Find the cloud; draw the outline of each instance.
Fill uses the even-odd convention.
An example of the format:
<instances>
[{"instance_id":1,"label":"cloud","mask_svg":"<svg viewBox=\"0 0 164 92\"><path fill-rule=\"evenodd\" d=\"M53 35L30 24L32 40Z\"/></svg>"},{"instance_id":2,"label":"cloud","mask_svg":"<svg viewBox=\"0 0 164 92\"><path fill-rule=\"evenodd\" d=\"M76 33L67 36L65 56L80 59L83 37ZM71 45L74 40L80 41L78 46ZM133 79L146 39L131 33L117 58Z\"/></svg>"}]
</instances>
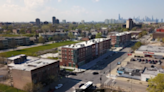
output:
<instances>
[{"instance_id":1,"label":"cloud","mask_svg":"<svg viewBox=\"0 0 164 92\"><path fill-rule=\"evenodd\" d=\"M38 11L42 10L45 6L45 3L49 1L50 0L24 0L25 7L29 9Z\"/></svg>"},{"instance_id":2,"label":"cloud","mask_svg":"<svg viewBox=\"0 0 164 92\"><path fill-rule=\"evenodd\" d=\"M63 0L58 0L58 2L61 2Z\"/></svg>"},{"instance_id":3,"label":"cloud","mask_svg":"<svg viewBox=\"0 0 164 92\"><path fill-rule=\"evenodd\" d=\"M94 0L97 2L99 2L99 0Z\"/></svg>"}]
</instances>

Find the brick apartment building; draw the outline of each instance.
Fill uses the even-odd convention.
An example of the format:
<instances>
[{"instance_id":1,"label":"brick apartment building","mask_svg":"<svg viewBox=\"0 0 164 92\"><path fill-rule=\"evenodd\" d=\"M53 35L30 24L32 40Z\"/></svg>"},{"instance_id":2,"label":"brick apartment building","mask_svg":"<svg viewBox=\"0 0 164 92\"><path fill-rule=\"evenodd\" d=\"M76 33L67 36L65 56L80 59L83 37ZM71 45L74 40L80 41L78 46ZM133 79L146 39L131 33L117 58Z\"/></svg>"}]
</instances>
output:
<instances>
[{"instance_id":1,"label":"brick apartment building","mask_svg":"<svg viewBox=\"0 0 164 92\"><path fill-rule=\"evenodd\" d=\"M110 38L96 38L98 39L88 40L90 41L81 42L76 44L68 45L60 47L59 48L58 50L59 54L60 65L64 66L75 67L79 67L86 63L87 63L94 59L103 54L109 49L110 49Z\"/></svg>"},{"instance_id":2,"label":"brick apartment building","mask_svg":"<svg viewBox=\"0 0 164 92\"><path fill-rule=\"evenodd\" d=\"M129 32L124 32L120 33L116 32L110 32L108 37L111 39L111 45L114 47L120 47L124 46L130 42L131 38L131 33Z\"/></svg>"},{"instance_id":3,"label":"brick apartment building","mask_svg":"<svg viewBox=\"0 0 164 92\"><path fill-rule=\"evenodd\" d=\"M56 79L59 74L59 69L60 71L59 65L59 61L56 60L44 59L39 58L35 57L27 56L22 54L20 55L19 55L11 57L8 58L8 63L11 62L8 66L10 70L11 80L11 85L12 85L16 88L21 89L23 90L25 86L29 83L42 83L42 84L47 82L47 79L51 76L55 76Z\"/></svg>"}]
</instances>

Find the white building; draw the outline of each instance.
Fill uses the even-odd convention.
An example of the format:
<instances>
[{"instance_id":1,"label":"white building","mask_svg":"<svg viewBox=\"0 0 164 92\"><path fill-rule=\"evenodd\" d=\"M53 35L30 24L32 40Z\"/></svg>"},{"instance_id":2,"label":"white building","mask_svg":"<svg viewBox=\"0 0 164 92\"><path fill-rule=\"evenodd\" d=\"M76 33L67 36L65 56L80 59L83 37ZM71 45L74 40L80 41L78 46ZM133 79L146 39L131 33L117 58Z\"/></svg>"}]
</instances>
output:
<instances>
[{"instance_id":1,"label":"white building","mask_svg":"<svg viewBox=\"0 0 164 92\"><path fill-rule=\"evenodd\" d=\"M157 77L156 76L160 73L164 73L164 69L157 69L156 67L154 68L146 68L145 70L141 75L141 81L147 81L151 78Z\"/></svg>"},{"instance_id":2,"label":"white building","mask_svg":"<svg viewBox=\"0 0 164 92\"><path fill-rule=\"evenodd\" d=\"M159 59L162 59L164 56L164 47L156 46L146 45L141 46L139 49L138 48L135 52L135 56L140 56L147 57L151 57Z\"/></svg>"}]
</instances>

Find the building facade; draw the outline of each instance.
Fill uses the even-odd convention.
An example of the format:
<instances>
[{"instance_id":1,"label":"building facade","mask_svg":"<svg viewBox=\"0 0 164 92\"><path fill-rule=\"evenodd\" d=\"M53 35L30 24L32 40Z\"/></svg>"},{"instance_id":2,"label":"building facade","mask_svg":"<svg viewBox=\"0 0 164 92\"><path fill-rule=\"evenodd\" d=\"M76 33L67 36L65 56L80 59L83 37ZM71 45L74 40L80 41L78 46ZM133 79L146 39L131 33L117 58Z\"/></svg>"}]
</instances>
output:
<instances>
[{"instance_id":1,"label":"building facade","mask_svg":"<svg viewBox=\"0 0 164 92\"><path fill-rule=\"evenodd\" d=\"M58 51L59 53L59 55L60 65L64 66L75 67L79 67L85 64L86 63L87 63L94 59L103 54L109 49L110 49L110 39L108 38L98 38L100 39L95 39L79 43L65 46L59 47Z\"/></svg>"},{"instance_id":2,"label":"building facade","mask_svg":"<svg viewBox=\"0 0 164 92\"><path fill-rule=\"evenodd\" d=\"M0 40L0 49L3 49L12 47L12 45L18 46L22 46L29 45L30 44L30 40L29 37L7 37L5 38L1 37Z\"/></svg>"},{"instance_id":3,"label":"building facade","mask_svg":"<svg viewBox=\"0 0 164 92\"><path fill-rule=\"evenodd\" d=\"M55 24L56 22L56 17L52 17L52 24Z\"/></svg>"},{"instance_id":4,"label":"building facade","mask_svg":"<svg viewBox=\"0 0 164 92\"><path fill-rule=\"evenodd\" d=\"M134 24L132 19L128 19L126 22L126 28L131 29L133 28Z\"/></svg>"},{"instance_id":5,"label":"building facade","mask_svg":"<svg viewBox=\"0 0 164 92\"><path fill-rule=\"evenodd\" d=\"M9 65L8 63L9 70L10 68L11 84L16 88L21 89L23 90L25 86L29 83L35 83L33 84L41 83L43 84L47 82L49 77L51 76L55 76L56 78L58 77L60 68L59 67L59 61L56 60L44 59L28 56L27 58L26 56L21 54L22 55L18 55L13 57L9 57L8 60L12 62ZM23 63L16 63L13 61L18 61L18 60ZM25 56L25 58L21 58L23 57Z\"/></svg>"},{"instance_id":6,"label":"building facade","mask_svg":"<svg viewBox=\"0 0 164 92\"><path fill-rule=\"evenodd\" d=\"M114 47L121 47L126 45L130 42L131 38L131 33L129 32L124 32L120 33L116 32L112 32L108 34L110 35L108 36L111 40L111 45Z\"/></svg>"},{"instance_id":7,"label":"building facade","mask_svg":"<svg viewBox=\"0 0 164 92\"><path fill-rule=\"evenodd\" d=\"M40 25L40 19L38 17L36 20L36 25Z\"/></svg>"}]
</instances>

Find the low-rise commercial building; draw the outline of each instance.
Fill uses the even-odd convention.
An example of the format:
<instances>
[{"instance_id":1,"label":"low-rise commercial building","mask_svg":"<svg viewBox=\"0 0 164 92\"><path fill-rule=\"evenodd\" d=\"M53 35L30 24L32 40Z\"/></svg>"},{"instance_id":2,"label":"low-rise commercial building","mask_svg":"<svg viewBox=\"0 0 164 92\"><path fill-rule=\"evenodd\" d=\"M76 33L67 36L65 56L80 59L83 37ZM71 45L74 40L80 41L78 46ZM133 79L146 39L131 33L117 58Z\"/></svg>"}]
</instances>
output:
<instances>
[{"instance_id":1,"label":"low-rise commercial building","mask_svg":"<svg viewBox=\"0 0 164 92\"><path fill-rule=\"evenodd\" d=\"M59 65L59 61L55 60L47 59L43 59L35 57L27 56L22 54L20 55L19 55L11 57L8 58L8 62L11 62L8 66L10 70L11 80L11 84L16 88L20 89L24 89L24 88L28 83L32 83L37 84L35 83L40 83L44 84L44 83L48 82L48 78L51 76L54 76L56 79L59 74L59 69L60 71Z\"/></svg>"},{"instance_id":2,"label":"low-rise commercial building","mask_svg":"<svg viewBox=\"0 0 164 92\"><path fill-rule=\"evenodd\" d=\"M97 38L99 39L95 39L87 41L74 44L64 46L60 47L59 47L58 51L59 55L60 65L74 67L79 67L85 64L86 63L87 63L94 59L103 54L109 49L110 49L110 38Z\"/></svg>"},{"instance_id":3,"label":"low-rise commercial building","mask_svg":"<svg viewBox=\"0 0 164 92\"><path fill-rule=\"evenodd\" d=\"M164 58L164 47L156 46L146 45L141 46L139 49L138 48L135 52L135 56L149 57L160 59Z\"/></svg>"},{"instance_id":4,"label":"low-rise commercial building","mask_svg":"<svg viewBox=\"0 0 164 92\"><path fill-rule=\"evenodd\" d=\"M141 81L147 81L147 83L149 79L152 78L156 77L159 73L164 73L164 69L159 69L155 67L153 68L145 68L145 70L141 75Z\"/></svg>"},{"instance_id":5,"label":"low-rise commercial building","mask_svg":"<svg viewBox=\"0 0 164 92\"><path fill-rule=\"evenodd\" d=\"M130 42L131 38L131 33L129 32L124 32L120 33L116 32L110 32L108 37L111 39L111 45L114 47L121 47L126 45Z\"/></svg>"}]
</instances>

